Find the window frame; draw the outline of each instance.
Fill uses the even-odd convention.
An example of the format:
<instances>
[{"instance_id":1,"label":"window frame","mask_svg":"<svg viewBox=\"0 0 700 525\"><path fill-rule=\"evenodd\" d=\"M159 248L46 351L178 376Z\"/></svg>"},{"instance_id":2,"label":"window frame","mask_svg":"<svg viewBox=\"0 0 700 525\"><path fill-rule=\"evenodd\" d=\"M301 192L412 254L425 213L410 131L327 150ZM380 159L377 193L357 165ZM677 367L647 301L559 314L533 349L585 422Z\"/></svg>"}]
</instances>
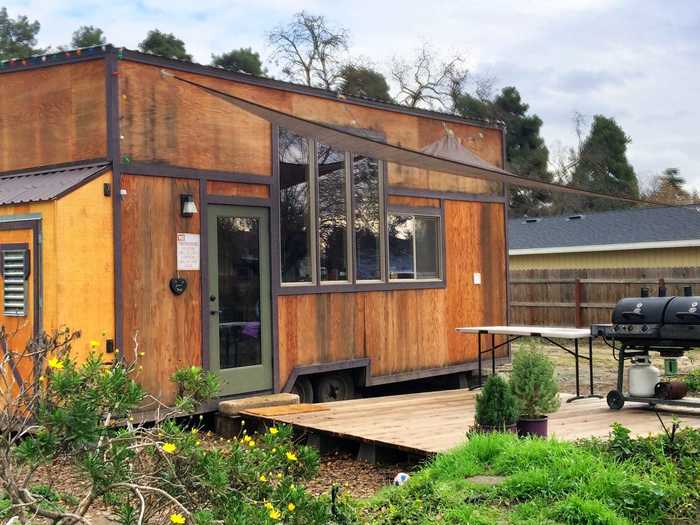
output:
<instances>
[{"instance_id":1,"label":"window frame","mask_svg":"<svg viewBox=\"0 0 700 525\"><path fill-rule=\"evenodd\" d=\"M390 273L387 273L387 282L396 284L399 283L439 283L444 282L445 249L444 226L444 209L443 211L442 201L440 207L427 207L390 205L387 210L385 232L387 260L387 272L389 272L390 258L389 250L388 217L391 215L398 215L416 217L430 217L437 218L438 238L437 261L438 277L423 278L401 279L391 278ZM413 239L413 273L417 276L416 237L414 230Z\"/></svg>"},{"instance_id":2,"label":"window frame","mask_svg":"<svg viewBox=\"0 0 700 525\"><path fill-rule=\"evenodd\" d=\"M388 163L381 159L374 159L378 164L379 221L379 241L380 279L357 280L356 262L357 247L354 223L356 205L353 178L353 160L359 153L345 150L345 179L346 211L348 223L347 247L348 253L348 280L340 281L320 281L320 261L318 169L317 154L319 141L311 137L302 136L307 139L311 182L309 186L310 200L309 213L313 214L310 221L312 261L311 275L313 279L309 282L286 282L282 281L281 249L280 185L279 180L280 175L279 140L280 126L272 126L273 144L273 177L277 177L273 184L274 191L271 197L272 206L278 208L272 219L277 223L270 226L278 238L272 240L273 246L272 257L278 259L272 263L272 268L278 267L273 274L274 279L273 289L275 295L299 295L319 293L352 292L436 288L446 288L445 264L444 199L440 198L439 207L401 206L389 204ZM439 277L426 279L390 279L389 271L388 230L388 215L395 212L438 217L438 235L439 239L438 256Z\"/></svg>"}]
</instances>

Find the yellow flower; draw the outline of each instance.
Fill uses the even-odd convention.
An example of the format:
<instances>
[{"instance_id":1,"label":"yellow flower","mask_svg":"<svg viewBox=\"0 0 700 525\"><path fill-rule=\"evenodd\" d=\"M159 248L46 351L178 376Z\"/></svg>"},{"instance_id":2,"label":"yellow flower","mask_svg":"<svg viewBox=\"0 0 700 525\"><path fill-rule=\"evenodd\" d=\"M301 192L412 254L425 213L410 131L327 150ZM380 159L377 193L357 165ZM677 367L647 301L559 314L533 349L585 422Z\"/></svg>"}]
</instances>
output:
<instances>
[{"instance_id":1,"label":"yellow flower","mask_svg":"<svg viewBox=\"0 0 700 525\"><path fill-rule=\"evenodd\" d=\"M289 504L288 502L287 508L289 512L292 512L296 509L295 504L290 502Z\"/></svg>"},{"instance_id":2,"label":"yellow flower","mask_svg":"<svg viewBox=\"0 0 700 525\"><path fill-rule=\"evenodd\" d=\"M186 522L186 518L181 514L179 513L175 513L170 515L170 519L171 523L178 525L182 525Z\"/></svg>"},{"instance_id":3,"label":"yellow flower","mask_svg":"<svg viewBox=\"0 0 700 525\"><path fill-rule=\"evenodd\" d=\"M38 379L41 383L42 382L46 380L45 376L41 375L41 377L40 375Z\"/></svg>"},{"instance_id":4,"label":"yellow flower","mask_svg":"<svg viewBox=\"0 0 700 525\"><path fill-rule=\"evenodd\" d=\"M264 505L264 507L268 510L273 510L274 508L273 504L270 502L266 502Z\"/></svg>"},{"instance_id":5,"label":"yellow flower","mask_svg":"<svg viewBox=\"0 0 700 525\"><path fill-rule=\"evenodd\" d=\"M274 509L272 510L270 510L269 515L270 518L275 521L280 519L281 518L281 514L278 510Z\"/></svg>"},{"instance_id":6,"label":"yellow flower","mask_svg":"<svg viewBox=\"0 0 700 525\"><path fill-rule=\"evenodd\" d=\"M274 427L272 427L269 429L269 433L273 435L274 435L278 433L278 429Z\"/></svg>"},{"instance_id":7,"label":"yellow flower","mask_svg":"<svg viewBox=\"0 0 700 525\"><path fill-rule=\"evenodd\" d=\"M250 448L254 448L256 445L255 441L254 440L250 440L248 443L248 445Z\"/></svg>"},{"instance_id":8,"label":"yellow flower","mask_svg":"<svg viewBox=\"0 0 700 525\"><path fill-rule=\"evenodd\" d=\"M48 365L50 369L62 370L64 367L64 363L57 358L52 358L48 360Z\"/></svg>"},{"instance_id":9,"label":"yellow flower","mask_svg":"<svg viewBox=\"0 0 700 525\"><path fill-rule=\"evenodd\" d=\"M278 479L281 479L282 477L282 473L280 472L278 472L276 476L277 476Z\"/></svg>"},{"instance_id":10,"label":"yellow flower","mask_svg":"<svg viewBox=\"0 0 700 525\"><path fill-rule=\"evenodd\" d=\"M266 482L267 480L266 476L263 474L262 473L259 477L259 480L262 482Z\"/></svg>"},{"instance_id":11,"label":"yellow flower","mask_svg":"<svg viewBox=\"0 0 700 525\"><path fill-rule=\"evenodd\" d=\"M298 460L298 458L295 454L291 452L287 452L286 455L288 461L293 462Z\"/></svg>"},{"instance_id":12,"label":"yellow flower","mask_svg":"<svg viewBox=\"0 0 700 525\"><path fill-rule=\"evenodd\" d=\"M246 435L242 438L242 442L246 442L251 441L252 438L248 435Z\"/></svg>"},{"instance_id":13,"label":"yellow flower","mask_svg":"<svg viewBox=\"0 0 700 525\"><path fill-rule=\"evenodd\" d=\"M176 452L177 448L175 444L168 442L169 443L165 443L162 447L163 452L170 454L172 454Z\"/></svg>"},{"instance_id":14,"label":"yellow flower","mask_svg":"<svg viewBox=\"0 0 700 525\"><path fill-rule=\"evenodd\" d=\"M196 446L200 446L201 444L201 443L198 439L195 443Z\"/></svg>"},{"instance_id":15,"label":"yellow flower","mask_svg":"<svg viewBox=\"0 0 700 525\"><path fill-rule=\"evenodd\" d=\"M273 447L271 451L272 453L276 453L277 450L276 447Z\"/></svg>"},{"instance_id":16,"label":"yellow flower","mask_svg":"<svg viewBox=\"0 0 700 525\"><path fill-rule=\"evenodd\" d=\"M100 342L96 340L91 340L90 342L90 346L92 349L96 349L99 348L100 344Z\"/></svg>"}]
</instances>

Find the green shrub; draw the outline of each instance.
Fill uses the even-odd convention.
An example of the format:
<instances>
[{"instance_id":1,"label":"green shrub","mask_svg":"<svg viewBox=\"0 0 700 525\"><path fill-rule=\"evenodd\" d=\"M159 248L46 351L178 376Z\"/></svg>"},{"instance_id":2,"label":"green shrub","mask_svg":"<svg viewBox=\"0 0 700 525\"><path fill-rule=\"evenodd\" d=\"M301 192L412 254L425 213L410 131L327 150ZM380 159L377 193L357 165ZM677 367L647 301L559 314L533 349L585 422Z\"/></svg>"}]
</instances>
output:
<instances>
[{"instance_id":1,"label":"green shrub","mask_svg":"<svg viewBox=\"0 0 700 525\"><path fill-rule=\"evenodd\" d=\"M515 396L519 400L520 415L527 418L538 418L555 411L560 407L560 399L558 393L558 387L552 361L543 354L531 347L519 350L513 357L511 377L511 387Z\"/></svg>"},{"instance_id":2,"label":"green shrub","mask_svg":"<svg viewBox=\"0 0 700 525\"><path fill-rule=\"evenodd\" d=\"M690 391L696 392L700 392L700 369L695 369L690 372L683 380L687 384Z\"/></svg>"},{"instance_id":3,"label":"green shrub","mask_svg":"<svg viewBox=\"0 0 700 525\"><path fill-rule=\"evenodd\" d=\"M574 525L628 525L631 523L627 519L617 516L616 513L599 501L593 500L586 500L576 495L571 495L557 505L553 513L556 518L567 524Z\"/></svg>"},{"instance_id":4,"label":"green shrub","mask_svg":"<svg viewBox=\"0 0 700 525\"><path fill-rule=\"evenodd\" d=\"M176 406L185 411L190 412L194 410L199 404L216 396L220 389L218 377L214 373L204 370L200 367L196 366L192 366L179 369L173 374L171 379L177 388Z\"/></svg>"},{"instance_id":5,"label":"green shrub","mask_svg":"<svg viewBox=\"0 0 700 525\"><path fill-rule=\"evenodd\" d=\"M499 375L492 375L486 381L481 391L476 397L476 406L475 419L477 424L482 427L488 426L502 429L515 423L518 416L518 404L507 381Z\"/></svg>"}]
</instances>

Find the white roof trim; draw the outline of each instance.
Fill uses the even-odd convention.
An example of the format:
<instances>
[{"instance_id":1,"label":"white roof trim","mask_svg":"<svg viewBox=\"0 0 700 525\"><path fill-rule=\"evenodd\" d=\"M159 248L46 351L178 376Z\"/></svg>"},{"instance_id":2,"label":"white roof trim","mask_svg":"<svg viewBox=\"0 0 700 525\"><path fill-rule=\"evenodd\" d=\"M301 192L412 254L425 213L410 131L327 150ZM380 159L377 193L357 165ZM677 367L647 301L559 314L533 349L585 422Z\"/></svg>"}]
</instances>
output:
<instances>
[{"instance_id":1,"label":"white roof trim","mask_svg":"<svg viewBox=\"0 0 700 525\"><path fill-rule=\"evenodd\" d=\"M642 242L593 245L567 246L540 248L510 249L508 254L511 256L548 254L569 253L592 252L635 250L671 248L692 247L700 247L700 239L691 239L687 240L665 241Z\"/></svg>"}]
</instances>

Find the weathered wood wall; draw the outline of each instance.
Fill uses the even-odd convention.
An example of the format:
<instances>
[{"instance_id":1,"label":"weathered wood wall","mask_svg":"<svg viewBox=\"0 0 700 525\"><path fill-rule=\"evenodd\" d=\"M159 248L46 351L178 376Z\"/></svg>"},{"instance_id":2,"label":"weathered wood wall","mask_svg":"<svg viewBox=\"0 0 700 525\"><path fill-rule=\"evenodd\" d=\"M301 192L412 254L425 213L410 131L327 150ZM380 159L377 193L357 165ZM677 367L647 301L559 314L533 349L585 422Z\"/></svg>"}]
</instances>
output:
<instances>
[{"instance_id":1,"label":"weathered wood wall","mask_svg":"<svg viewBox=\"0 0 700 525\"><path fill-rule=\"evenodd\" d=\"M212 195L234 197L248 197L265 199L269 198L269 186L258 184L238 183L215 181L207 181L207 194Z\"/></svg>"},{"instance_id":2,"label":"weathered wood wall","mask_svg":"<svg viewBox=\"0 0 700 525\"><path fill-rule=\"evenodd\" d=\"M128 191L121 204L122 230L121 244L122 270L123 338L126 355L133 355L135 347L134 339L138 340L138 350L146 354L138 359L143 369L138 379L149 392L160 397L165 402L173 402L176 393L170 379L171 374L182 366L201 365L202 344L201 322L201 290L200 271L179 272L187 281L187 290L177 297L169 289L169 280L178 275L176 261L176 233L200 233L200 213L186 219L180 215L180 195L184 193L193 194L198 209L202 210L199 198L199 181L193 180L129 175L122 175L122 187Z\"/></svg>"},{"instance_id":3,"label":"weathered wood wall","mask_svg":"<svg viewBox=\"0 0 700 525\"><path fill-rule=\"evenodd\" d=\"M106 96L104 59L74 64L70 64L2 74L0 78L0 172L39 166L72 162L89 159L104 158L106 154Z\"/></svg>"},{"instance_id":4,"label":"weathered wood wall","mask_svg":"<svg viewBox=\"0 0 700 525\"><path fill-rule=\"evenodd\" d=\"M476 359L476 341L475 337L454 333L457 326L480 324L504 324L506 319L506 296L503 205L471 202L445 201L446 285L445 289L401 290L353 293L338 293L278 297L280 374L283 385L295 366L366 357L372 358L372 374L377 377L422 369L447 366ZM473 272L482 273L482 285L473 285Z\"/></svg>"},{"instance_id":5,"label":"weathered wood wall","mask_svg":"<svg viewBox=\"0 0 700 525\"><path fill-rule=\"evenodd\" d=\"M694 294L700 294L700 267L688 267L686 268L620 268L569 270L533 270L511 271L511 323L516 324L527 324L557 326L575 326L577 322L577 309L579 325L585 327L595 323L610 323L612 310L617 301L625 297L639 297L641 287L649 288L650 295L658 295L659 279L664 279L666 283L667 295L682 295L684 286L692 286ZM576 283L578 278L580 293L577 302Z\"/></svg>"},{"instance_id":6,"label":"weathered wood wall","mask_svg":"<svg viewBox=\"0 0 700 525\"><path fill-rule=\"evenodd\" d=\"M162 76L158 67L126 61L120 61L120 109L123 116L121 124L122 152L135 160L165 163L204 169L242 172L269 176L271 172L271 156L270 125L265 121L196 88ZM186 73L178 72L178 76L302 117L330 124L371 129L382 133L389 142L411 148L419 149L441 138L444 133L443 121L355 105L328 99ZM392 164L389 168L389 185L473 193L497 192L501 187L485 181L396 166ZM466 146L487 161L500 166L502 154L501 130L450 122L448 126Z\"/></svg>"}]
</instances>

